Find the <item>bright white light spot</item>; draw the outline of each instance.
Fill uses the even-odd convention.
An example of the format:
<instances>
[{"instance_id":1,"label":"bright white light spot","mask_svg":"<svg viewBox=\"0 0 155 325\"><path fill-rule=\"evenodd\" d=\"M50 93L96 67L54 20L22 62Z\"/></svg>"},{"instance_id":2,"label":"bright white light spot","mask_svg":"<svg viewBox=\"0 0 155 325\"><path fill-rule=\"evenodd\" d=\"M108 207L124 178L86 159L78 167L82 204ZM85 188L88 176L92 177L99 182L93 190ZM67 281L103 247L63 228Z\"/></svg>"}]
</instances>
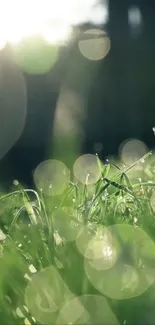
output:
<instances>
[{"instance_id":1,"label":"bright white light spot","mask_svg":"<svg viewBox=\"0 0 155 325\"><path fill-rule=\"evenodd\" d=\"M85 258L89 260L89 262L93 268L100 270L106 270L112 268L115 263L117 259L117 254L116 250L112 244L112 239L111 235L106 228L104 229L103 227L102 232L102 236L99 236L99 233L95 235L93 239L89 241L88 247L85 254Z\"/></svg>"},{"instance_id":2,"label":"bright white light spot","mask_svg":"<svg viewBox=\"0 0 155 325\"><path fill-rule=\"evenodd\" d=\"M23 304L24 309L28 312L29 312L27 307L24 305Z\"/></svg>"},{"instance_id":3,"label":"bright white light spot","mask_svg":"<svg viewBox=\"0 0 155 325\"><path fill-rule=\"evenodd\" d=\"M19 307L16 309L16 313L18 317L23 318L24 316L22 312Z\"/></svg>"},{"instance_id":4,"label":"bright white light spot","mask_svg":"<svg viewBox=\"0 0 155 325\"><path fill-rule=\"evenodd\" d=\"M14 180L13 183L14 186L18 186L19 184L18 180Z\"/></svg>"},{"instance_id":5,"label":"bright white light spot","mask_svg":"<svg viewBox=\"0 0 155 325\"><path fill-rule=\"evenodd\" d=\"M98 24L107 22L108 12L108 2L109 1L105 0L103 5L99 4L98 0L76 0L72 1L68 0L65 1L61 0L53 1L55 0L44 0L40 1L34 0L27 0L23 1L19 0L9 1L11 0L6 0L1 3L0 22L0 31L4 31L0 37L1 41L19 42L24 37L31 36L35 34L42 33L42 28L49 22L53 22L58 21L59 23L58 29L51 33L50 40L59 43L60 39L60 33L63 38L69 37L65 32L63 35L63 29L64 25L69 26L83 23L88 22L98 23ZM49 39L49 35L47 38Z\"/></svg>"},{"instance_id":6,"label":"bright white light spot","mask_svg":"<svg viewBox=\"0 0 155 325\"><path fill-rule=\"evenodd\" d=\"M60 24L54 25L54 24L50 26L44 26L46 27L42 29L41 33L44 38L45 41L50 44L58 44L56 43L62 44L68 40L69 40L72 34L72 30L71 27L64 25L64 26Z\"/></svg>"},{"instance_id":7,"label":"bright white light spot","mask_svg":"<svg viewBox=\"0 0 155 325\"><path fill-rule=\"evenodd\" d=\"M112 247L108 246L107 246L103 248L102 253L103 251L103 256L108 259L111 258L111 257L113 253Z\"/></svg>"},{"instance_id":8,"label":"bright white light spot","mask_svg":"<svg viewBox=\"0 0 155 325\"><path fill-rule=\"evenodd\" d=\"M26 273L24 276L24 278L30 281L31 281L31 280L30 276Z\"/></svg>"},{"instance_id":9,"label":"bright white light spot","mask_svg":"<svg viewBox=\"0 0 155 325\"><path fill-rule=\"evenodd\" d=\"M100 24L106 24L108 22L109 16L108 6L106 2L103 4L101 4L101 3L96 6L92 11L92 15L91 22L97 25Z\"/></svg>"},{"instance_id":10,"label":"bright white light spot","mask_svg":"<svg viewBox=\"0 0 155 325\"><path fill-rule=\"evenodd\" d=\"M142 17L141 13L140 8L136 7L137 6L132 6L128 11L128 21L131 26L131 27L135 28L140 26L142 22Z\"/></svg>"},{"instance_id":11,"label":"bright white light spot","mask_svg":"<svg viewBox=\"0 0 155 325\"><path fill-rule=\"evenodd\" d=\"M31 273L36 273L37 271L35 267L33 267L35 266L31 264L29 267L29 269Z\"/></svg>"},{"instance_id":12,"label":"bright white light spot","mask_svg":"<svg viewBox=\"0 0 155 325\"><path fill-rule=\"evenodd\" d=\"M100 179L101 175L101 171L98 163L97 158L95 155L87 154L78 158L75 162L73 168L74 174L77 179L82 183L87 185L88 184L94 184Z\"/></svg>"},{"instance_id":13,"label":"bright white light spot","mask_svg":"<svg viewBox=\"0 0 155 325\"><path fill-rule=\"evenodd\" d=\"M83 36L79 42L79 49L82 55L88 59L91 60L100 60L104 58L108 53L110 49L111 44L110 39L106 34L104 31L97 29L93 29L85 32L84 32Z\"/></svg>"}]
</instances>

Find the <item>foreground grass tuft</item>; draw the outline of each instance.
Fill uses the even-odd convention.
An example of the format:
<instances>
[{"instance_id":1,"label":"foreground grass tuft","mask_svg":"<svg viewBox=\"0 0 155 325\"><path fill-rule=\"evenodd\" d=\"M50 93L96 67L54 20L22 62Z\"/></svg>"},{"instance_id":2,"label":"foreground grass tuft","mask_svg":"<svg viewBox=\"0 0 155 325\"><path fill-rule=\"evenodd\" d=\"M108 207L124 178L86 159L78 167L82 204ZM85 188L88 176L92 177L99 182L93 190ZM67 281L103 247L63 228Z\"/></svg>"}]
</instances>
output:
<instances>
[{"instance_id":1,"label":"foreground grass tuft","mask_svg":"<svg viewBox=\"0 0 155 325\"><path fill-rule=\"evenodd\" d=\"M13 192L8 194L2 193L0 199L0 242L0 324L33 324L37 323L54 324L58 318L61 324L69 323L78 323L78 315L77 319L58 317L60 310L56 310L59 304L62 309L63 303L81 295L91 295L105 297L110 307L105 306L108 315L102 323L111 325L117 322L121 324L140 324L144 323L153 324L155 314L154 310L155 296L154 271L155 261L155 177L154 156L147 154L131 166L123 167L119 164L108 162L102 165L98 159L102 177L94 185L84 185L74 180L69 182L68 187L62 195L49 197L30 189L24 189L16 182L16 188ZM100 243L104 244L104 249L107 244L106 240L111 240L115 260L100 255ZM42 293L42 306L38 311L33 303L34 299L31 284L35 278L34 292L44 289ZM94 269L98 272L106 272L102 274L107 278L107 287L96 279L94 284L93 273L89 272L89 267L95 262ZM53 288L58 294L54 303L53 298L46 288L52 286L52 280L48 278L48 269L58 286L53 284ZM91 316L88 322L87 316L80 316L79 324L93 323ZM125 286L119 292L119 275ZM120 264L127 268L125 275L121 274ZM50 307L50 312L46 308L47 300ZM64 295L65 300L61 301L59 297ZM40 280L34 277L41 274ZM142 252L140 246L140 240L143 246ZM117 254L120 258L116 264ZM118 262L118 268L114 268ZM107 308L111 308L111 314ZM129 256L126 247L130 252ZM125 248L125 253L121 253ZM108 290L112 286L113 290ZM99 245L97 249L95 245Z\"/></svg>"}]
</instances>

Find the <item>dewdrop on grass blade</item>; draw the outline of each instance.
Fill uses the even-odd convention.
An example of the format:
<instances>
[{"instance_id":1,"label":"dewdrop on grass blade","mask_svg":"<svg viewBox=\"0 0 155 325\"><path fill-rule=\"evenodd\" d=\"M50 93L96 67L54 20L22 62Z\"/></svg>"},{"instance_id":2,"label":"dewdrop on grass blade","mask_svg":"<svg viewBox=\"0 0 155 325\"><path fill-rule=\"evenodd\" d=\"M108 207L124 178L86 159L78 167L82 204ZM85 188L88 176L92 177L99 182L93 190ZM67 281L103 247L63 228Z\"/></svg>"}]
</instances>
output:
<instances>
[{"instance_id":1,"label":"dewdrop on grass blade","mask_svg":"<svg viewBox=\"0 0 155 325\"><path fill-rule=\"evenodd\" d=\"M26 318L24 320L24 324L27 325L31 325L30 321Z\"/></svg>"},{"instance_id":2,"label":"dewdrop on grass blade","mask_svg":"<svg viewBox=\"0 0 155 325\"><path fill-rule=\"evenodd\" d=\"M31 264L29 267L29 271L32 273L36 273L37 271L35 267L33 267L35 266Z\"/></svg>"},{"instance_id":3,"label":"dewdrop on grass blade","mask_svg":"<svg viewBox=\"0 0 155 325\"><path fill-rule=\"evenodd\" d=\"M2 241L6 239L6 236L2 231L0 228L0 241Z\"/></svg>"},{"instance_id":4,"label":"dewdrop on grass blade","mask_svg":"<svg viewBox=\"0 0 155 325\"><path fill-rule=\"evenodd\" d=\"M19 184L18 180L14 180L13 183L14 186L18 186Z\"/></svg>"},{"instance_id":5,"label":"dewdrop on grass blade","mask_svg":"<svg viewBox=\"0 0 155 325\"><path fill-rule=\"evenodd\" d=\"M16 312L16 313L19 318L24 318L24 314L22 312L19 307L17 307Z\"/></svg>"}]
</instances>

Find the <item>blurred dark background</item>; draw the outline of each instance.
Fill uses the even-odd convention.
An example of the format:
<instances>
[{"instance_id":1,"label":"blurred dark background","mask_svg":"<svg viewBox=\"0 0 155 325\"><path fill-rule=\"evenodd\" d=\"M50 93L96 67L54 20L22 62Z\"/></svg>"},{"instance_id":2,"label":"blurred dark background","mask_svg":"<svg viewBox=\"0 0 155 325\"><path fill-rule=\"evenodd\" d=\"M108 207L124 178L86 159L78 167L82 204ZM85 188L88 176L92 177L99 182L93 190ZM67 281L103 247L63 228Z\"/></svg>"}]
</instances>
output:
<instances>
[{"instance_id":1,"label":"blurred dark background","mask_svg":"<svg viewBox=\"0 0 155 325\"><path fill-rule=\"evenodd\" d=\"M26 107L27 111L25 127L22 134L16 143L0 161L0 183L8 187L13 179L17 179L26 185L32 186L32 174L34 170L41 161L53 157L52 139L55 114L61 88L63 85L73 92L78 94L84 101L85 116L83 120L82 133L80 133L81 140L78 153L94 153L99 149L102 160L111 155L118 155L119 146L125 139L136 138L144 142L150 149L154 148L155 140L152 129L155 124L155 29L155 3L147 0L109 0L109 19L107 24L96 26L107 33L111 41L111 47L109 53L103 60L91 61L82 56L78 47L78 36L65 47L60 48L58 59L52 70L45 74L33 74L23 73L26 85L27 97ZM9 61L13 63L9 44L0 53L0 60L1 66L5 71ZM134 27L129 21L129 11L131 7L140 9L142 21L136 23L137 15L133 20ZM65 160L65 155L71 149L63 139L60 147L55 156ZM74 28L79 32L97 27L86 22ZM64 156L61 158L61 145Z\"/></svg>"}]
</instances>

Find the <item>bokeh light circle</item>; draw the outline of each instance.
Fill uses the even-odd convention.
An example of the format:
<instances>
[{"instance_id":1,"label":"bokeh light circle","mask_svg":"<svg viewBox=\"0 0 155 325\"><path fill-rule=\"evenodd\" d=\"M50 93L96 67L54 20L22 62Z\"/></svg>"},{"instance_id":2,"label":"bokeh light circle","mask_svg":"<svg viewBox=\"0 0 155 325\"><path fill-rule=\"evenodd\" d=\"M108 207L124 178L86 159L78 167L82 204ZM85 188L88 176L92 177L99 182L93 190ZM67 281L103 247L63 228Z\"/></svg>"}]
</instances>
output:
<instances>
[{"instance_id":1,"label":"bokeh light circle","mask_svg":"<svg viewBox=\"0 0 155 325\"><path fill-rule=\"evenodd\" d=\"M86 250L85 254L85 258L87 258L88 259L90 264L95 268L99 270L106 270L112 267L115 263L117 259L117 254L116 250L111 241L111 238L108 238L108 234L106 234L105 237L101 238L96 238L96 236L90 241Z\"/></svg>"},{"instance_id":2,"label":"bokeh light circle","mask_svg":"<svg viewBox=\"0 0 155 325\"><path fill-rule=\"evenodd\" d=\"M18 64L23 71L29 74L44 74L49 72L56 62L58 57L58 47L56 44L52 44L54 45L48 43L40 36L35 36L33 37L26 38L22 40L21 41L21 42L17 44L12 44L12 48L15 62Z\"/></svg>"},{"instance_id":3,"label":"bokeh light circle","mask_svg":"<svg viewBox=\"0 0 155 325\"><path fill-rule=\"evenodd\" d=\"M148 151L148 149L144 142L141 141L137 139L129 139L121 144L120 149L120 154L122 162L126 165L131 165L137 161L145 155Z\"/></svg>"},{"instance_id":4,"label":"bokeh light circle","mask_svg":"<svg viewBox=\"0 0 155 325\"><path fill-rule=\"evenodd\" d=\"M63 306L61 310L56 324L58 325L73 324L92 324L115 325L119 324L119 323L115 315L108 304L106 300L103 296L95 295L84 295L74 298Z\"/></svg>"},{"instance_id":5,"label":"bokeh light circle","mask_svg":"<svg viewBox=\"0 0 155 325\"><path fill-rule=\"evenodd\" d=\"M76 244L77 248L81 254L85 257L93 267L99 270L105 270L111 268L115 263L117 259L117 252L113 244L112 236L111 235L107 228L101 225L89 224L81 229L76 239Z\"/></svg>"},{"instance_id":6,"label":"bokeh light circle","mask_svg":"<svg viewBox=\"0 0 155 325\"><path fill-rule=\"evenodd\" d=\"M61 237L68 241L72 241L76 240L77 236L79 232L83 227L83 224L77 218L76 213L74 209L70 207L64 207L56 210L53 216L54 216L54 220L55 228L58 232L60 236Z\"/></svg>"},{"instance_id":7,"label":"bokeh light circle","mask_svg":"<svg viewBox=\"0 0 155 325\"><path fill-rule=\"evenodd\" d=\"M115 299L127 299L135 297L140 295L147 290L154 281L155 280L155 276L154 272L155 268L155 244L149 236L141 229L137 227L132 226L123 224L119 224L108 227L108 231L111 233L113 244L117 253L117 259L112 267L108 269L101 269L94 267L93 263L90 263L89 259L85 258L85 271L89 280L96 289L103 294L110 298Z\"/></svg>"},{"instance_id":8,"label":"bokeh light circle","mask_svg":"<svg viewBox=\"0 0 155 325\"><path fill-rule=\"evenodd\" d=\"M34 274L26 289L25 294L25 299L27 307L31 314L39 323L46 324L56 324L56 321L61 308L67 301L71 300L73 296L63 281L59 274L53 266L50 266Z\"/></svg>"},{"instance_id":9,"label":"bokeh light circle","mask_svg":"<svg viewBox=\"0 0 155 325\"><path fill-rule=\"evenodd\" d=\"M111 44L110 39L106 34L105 32L99 29L92 29L84 32L82 39L78 43L81 54L85 57L90 60L100 60L104 58L108 53L110 49Z\"/></svg>"},{"instance_id":10,"label":"bokeh light circle","mask_svg":"<svg viewBox=\"0 0 155 325\"><path fill-rule=\"evenodd\" d=\"M76 244L77 248L81 255L85 256L86 252L86 251L88 247L89 242L93 239L96 234L97 230L98 229L96 224L90 223L89 224L83 227L79 232L76 239Z\"/></svg>"},{"instance_id":11,"label":"bokeh light circle","mask_svg":"<svg viewBox=\"0 0 155 325\"><path fill-rule=\"evenodd\" d=\"M39 190L44 194L49 196L53 196L62 194L67 187L70 180L70 173L69 169L65 166L65 164L60 161L52 159L51 160L47 160L43 162L35 169L34 176L34 181L37 188Z\"/></svg>"},{"instance_id":12,"label":"bokeh light circle","mask_svg":"<svg viewBox=\"0 0 155 325\"><path fill-rule=\"evenodd\" d=\"M96 156L91 154L87 154L80 156L75 162L73 167L73 171L76 178L78 180L82 183L87 185L90 184L94 184L99 180L101 176L101 172L99 164Z\"/></svg>"},{"instance_id":13,"label":"bokeh light circle","mask_svg":"<svg viewBox=\"0 0 155 325\"><path fill-rule=\"evenodd\" d=\"M11 149L13 145L17 142L21 135L25 125L26 115L26 111L27 97L25 81L22 74L18 67L14 64L12 60L2 55L0 62L0 159Z\"/></svg>"}]
</instances>

